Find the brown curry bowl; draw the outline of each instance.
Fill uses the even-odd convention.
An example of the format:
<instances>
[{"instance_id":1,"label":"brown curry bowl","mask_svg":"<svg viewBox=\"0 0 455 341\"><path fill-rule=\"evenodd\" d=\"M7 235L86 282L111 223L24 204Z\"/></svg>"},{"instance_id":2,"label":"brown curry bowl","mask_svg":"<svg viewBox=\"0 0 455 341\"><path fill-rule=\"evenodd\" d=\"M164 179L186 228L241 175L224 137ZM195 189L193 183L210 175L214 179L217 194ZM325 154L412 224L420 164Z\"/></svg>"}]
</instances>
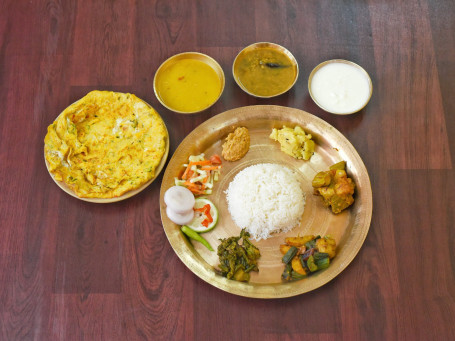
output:
<instances>
[{"instance_id":1,"label":"brown curry bowl","mask_svg":"<svg viewBox=\"0 0 455 341\"><path fill-rule=\"evenodd\" d=\"M289 50L280 45L274 43L268 42L258 42L248 46L241 50L234 60L232 70L234 79L240 88L248 94L255 97L262 98L270 98L278 96L286 92L292 88L296 82L298 78L299 73L299 69L298 64L296 59ZM262 95L254 92L246 88L244 84L241 81L237 69L239 65L239 62L244 55L252 51L262 49L272 49L284 55L289 59L290 63L289 67L292 67L294 70L294 78L287 87L269 95ZM271 62L266 64L272 64L271 67L276 67Z\"/></svg>"}]
</instances>

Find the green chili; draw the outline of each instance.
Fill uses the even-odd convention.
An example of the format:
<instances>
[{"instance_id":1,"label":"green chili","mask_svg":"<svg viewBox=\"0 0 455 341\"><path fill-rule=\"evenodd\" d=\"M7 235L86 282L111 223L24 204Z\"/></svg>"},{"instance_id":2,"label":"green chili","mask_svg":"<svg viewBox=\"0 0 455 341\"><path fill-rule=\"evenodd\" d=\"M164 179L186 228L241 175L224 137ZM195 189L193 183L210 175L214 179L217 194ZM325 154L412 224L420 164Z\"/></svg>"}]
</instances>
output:
<instances>
[{"instance_id":1,"label":"green chili","mask_svg":"<svg viewBox=\"0 0 455 341\"><path fill-rule=\"evenodd\" d=\"M209 244L207 240L206 240L196 232L187 226L185 225L184 224L181 228L181 231L188 237L201 243L211 251L214 251L210 244Z\"/></svg>"}]
</instances>

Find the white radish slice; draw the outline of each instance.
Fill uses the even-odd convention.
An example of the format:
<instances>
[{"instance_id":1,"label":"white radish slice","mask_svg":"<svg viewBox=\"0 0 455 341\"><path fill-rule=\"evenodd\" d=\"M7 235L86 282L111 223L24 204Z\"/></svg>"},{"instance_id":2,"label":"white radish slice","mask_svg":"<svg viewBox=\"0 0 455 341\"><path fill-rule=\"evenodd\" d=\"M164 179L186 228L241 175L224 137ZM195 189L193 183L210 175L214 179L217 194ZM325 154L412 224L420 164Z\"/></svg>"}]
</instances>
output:
<instances>
[{"instance_id":1,"label":"white radish slice","mask_svg":"<svg viewBox=\"0 0 455 341\"><path fill-rule=\"evenodd\" d=\"M171 206L167 206L166 211L166 213L170 220L174 222L175 224L180 225L184 225L188 223L193 220L194 216L194 212L193 209L187 212L182 214L176 212L169 207Z\"/></svg>"},{"instance_id":2,"label":"white radish slice","mask_svg":"<svg viewBox=\"0 0 455 341\"><path fill-rule=\"evenodd\" d=\"M195 203L195 199L193 194L190 190L185 187L181 186L173 186L168 189L165 193L164 198L166 205L172 209L176 213L182 214L187 213L192 210Z\"/></svg>"}]
</instances>

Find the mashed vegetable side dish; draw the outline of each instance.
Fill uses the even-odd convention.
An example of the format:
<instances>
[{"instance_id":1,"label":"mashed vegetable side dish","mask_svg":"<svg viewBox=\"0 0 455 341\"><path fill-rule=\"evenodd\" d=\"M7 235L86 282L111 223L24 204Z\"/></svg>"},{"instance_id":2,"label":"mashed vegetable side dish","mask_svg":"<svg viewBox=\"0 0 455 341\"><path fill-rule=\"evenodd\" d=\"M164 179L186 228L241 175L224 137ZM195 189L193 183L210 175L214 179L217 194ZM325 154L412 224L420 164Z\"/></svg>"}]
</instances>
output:
<instances>
[{"instance_id":1,"label":"mashed vegetable side dish","mask_svg":"<svg viewBox=\"0 0 455 341\"><path fill-rule=\"evenodd\" d=\"M140 99L133 95L106 91L92 91L80 100L66 108L58 118L49 126L45 141L45 157L48 162L48 168L57 181L64 181L79 197L92 198L111 198L120 196L126 192L140 187L155 176L155 170L164 155L166 148L167 131L163 121L156 111Z\"/></svg>"},{"instance_id":2,"label":"mashed vegetable side dish","mask_svg":"<svg viewBox=\"0 0 455 341\"><path fill-rule=\"evenodd\" d=\"M244 157L248 151L250 146L250 138L248 130L246 127L237 127L233 132L228 134L226 140L222 146L222 155L225 160L230 161L236 161Z\"/></svg>"},{"instance_id":3,"label":"mashed vegetable side dish","mask_svg":"<svg viewBox=\"0 0 455 341\"><path fill-rule=\"evenodd\" d=\"M235 223L241 228L246 228L254 240L268 239L273 233L289 231L300 223L305 204L305 197L295 173L290 169L282 165L265 163L247 167L238 173L229 185L226 194L228 209Z\"/></svg>"},{"instance_id":4,"label":"mashed vegetable side dish","mask_svg":"<svg viewBox=\"0 0 455 341\"><path fill-rule=\"evenodd\" d=\"M309 160L313 154L315 149L315 144L313 140L311 134L306 134L302 128L298 126L291 128L284 126L282 129L278 129L274 128L271 133L270 138L280 143L281 149L283 152L297 159Z\"/></svg>"}]
</instances>

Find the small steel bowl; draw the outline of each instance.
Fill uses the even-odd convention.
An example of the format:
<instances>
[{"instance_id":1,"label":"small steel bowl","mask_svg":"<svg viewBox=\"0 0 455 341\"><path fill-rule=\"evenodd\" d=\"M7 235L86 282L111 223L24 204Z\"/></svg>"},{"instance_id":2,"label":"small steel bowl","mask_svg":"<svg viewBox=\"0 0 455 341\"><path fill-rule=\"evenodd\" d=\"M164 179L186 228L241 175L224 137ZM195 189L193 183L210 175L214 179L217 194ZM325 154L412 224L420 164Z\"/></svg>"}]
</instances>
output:
<instances>
[{"instance_id":1,"label":"small steel bowl","mask_svg":"<svg viewBox=\"0 0 455 341\"><path fill-rule=\"evenodd\" d=\"M257 42L246 47L238 53L233 63L232 70L233 75L234 79L239 87L248 94L255 97L262 98L270 98L278 96L286 92L292 88L295 84L298 78L299 74L299 69L297 61L290 51L283 47L277 44L269 42ZM236 73L236 66L238 62L240 56L244 55L244 54L256 49L261 49L264 48L271 48L276 50L286 55L289 59L291 63L291 67L295 68L295 77L292 83L284 90L278 93L271 95L265 96L256 94L246 89L239 79Z\"/></svg>"},{"instance_id":2,"label":"small steel bowl","mask_svg":"<svg viewBox=\"0 0 455 341\"><path fill-rule=\"evenodd\" d=\"M174 112L182 114L192 114L201 112L206 110L216 103L221 96L224 90L225 84L225 76L223 70L216 60L209 56L198 52L185 52L172 56L162 63L155 73L153 84L154 90L155 95L161 104L168 109ZM194 111L181 111L174 108L168 105L161 97L158 92L157 87L157 82L160 76L165 69L169 66L179 61L185 59L191 59L198 60L203 62L212 68L217 74L220 80L220 92L218 96L211 104L204 108L200 110Z\"/></svg>"},{"instance_id":3,"label":"small steel bowl","mask_svg":"<svg viewBox=\"0 0 455 341\"><path fill-rule=\"evenodd\" d=\"M346 115L355 113L363 109L367 105L371 98L373 91L373 87L371 79L368 73L359 65L353 62L347 60L339 59L332 59L334 60L329 60L321 63L315 67L312 71L309 76L308 83L308 87L309 93L314 102L322 109L330 113L340 115ZM365 75L369 85L369 96L365 102L360 108L350 112L336 112L329 110L322 105L315 97L312 91L312 82L313 78L317 71L318 71L323 67L332 63L342 63L350 65L358 69Z\"/></svg>"}]
</instances>

